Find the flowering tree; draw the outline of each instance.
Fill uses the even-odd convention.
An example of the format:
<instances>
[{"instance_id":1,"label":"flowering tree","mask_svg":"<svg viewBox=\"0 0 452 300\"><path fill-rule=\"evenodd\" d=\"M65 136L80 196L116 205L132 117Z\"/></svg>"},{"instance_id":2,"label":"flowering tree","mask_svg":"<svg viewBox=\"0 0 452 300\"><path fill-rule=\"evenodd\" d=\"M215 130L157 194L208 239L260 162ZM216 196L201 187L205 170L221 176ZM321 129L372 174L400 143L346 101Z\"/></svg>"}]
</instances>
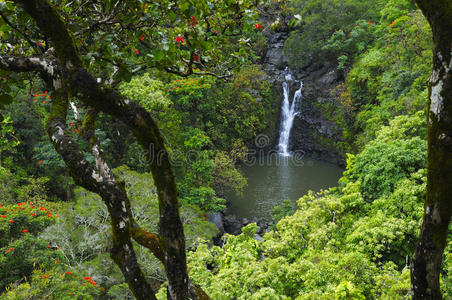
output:
<instances>
[{"instance_id":1,"label":"flowering tree","mask_svg":"<svg viewBox=\"0 0 452 300\"><path fill-rule=\"evenodd\" d=\"M196 67L203 68L203 73L224 78L237 65L246 62L247 46L246 41L241 39L242 30L252 29L255 18L252 1L217 1L192 3L188 1L174 2L165 0L157 2L135 1L61 1L53 3L47 0L0 1L0 40L0 69L6 71L10 85L25 86L24 79L11 73L33 72L39 75L51 93L51 114L47 122L47 132L56 150L62 157L72 177L77 184L101 196L109 211L113 235L113 245L110 255L120 269L137 299L155 299L154 292L141 271L132 243L132 239L150 250L166 267L168 299L208 298L206 294L192 284L187 276L184 233L179 215L178 194L168 153L158 127L148 112L136 102L121 95L115 88L123 80L129 80L133 74L150 67L187 77L196 73ZM99 112L109 114L129 127L145 151L158 192L160 213L158 234L145 231L134 220L124 183L112 173L111 169L103 158L101 149L94 133L95 120ZM78 132L70 132L66 124L68 106L75 98L85 104L85 113ZM89 163L78 144L78 136L88 142L95 160L95 165Z\"/></svg>"}]
</instances>

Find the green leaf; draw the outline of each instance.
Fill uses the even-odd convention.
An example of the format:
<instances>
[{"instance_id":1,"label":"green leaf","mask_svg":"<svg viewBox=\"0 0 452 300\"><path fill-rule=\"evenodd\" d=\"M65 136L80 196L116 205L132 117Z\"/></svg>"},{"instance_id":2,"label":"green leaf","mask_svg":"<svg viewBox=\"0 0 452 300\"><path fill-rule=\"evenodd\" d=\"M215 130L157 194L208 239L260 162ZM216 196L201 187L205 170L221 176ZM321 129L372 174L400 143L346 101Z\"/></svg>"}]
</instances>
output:
<instances>
[{"instance_id":1,"label":"green leaf","mask_svg":"<svg viewBox=\"0 0 452 300\"><path fill-rule=\"evenodd\" d=\"M163 51L159 49L155 49L153 52L154 56L154 60L157 62L161 61L164 56L164 51Z\"/></svg>"},{"instance_id":2,"label":"green leaf","mask_svg":"<svg viewBox=\"0 0 452 300\"><path fill-rule=\"evenodd\" d=\"M1 95L0 96L0 107L4 107L2 106L7 105L13 102L13 97L7 94L3 94Z\"/></svg>"},{"instance_id":3,"label":"green leaf","mask_svg":"<svg viewBox=\"0 0 452 300\"><path fill-rule=\"evenodd\" d=\"M130 81L132 77L132 73L126 68L120 68L116 75L115 76L114 75L115 79L119 79L123 80L127 82L131 82Z\"/></svg>"}]
</instances>

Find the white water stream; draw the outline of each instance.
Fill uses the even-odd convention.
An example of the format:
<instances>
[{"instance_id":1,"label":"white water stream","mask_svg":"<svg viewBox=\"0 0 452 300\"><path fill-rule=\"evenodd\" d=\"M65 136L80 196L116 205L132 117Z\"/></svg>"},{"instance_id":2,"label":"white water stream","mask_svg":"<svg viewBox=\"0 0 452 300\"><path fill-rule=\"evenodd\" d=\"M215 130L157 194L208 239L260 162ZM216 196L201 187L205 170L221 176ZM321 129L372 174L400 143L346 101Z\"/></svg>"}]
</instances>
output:
<instances>
[{"instance_id":1,"label":"white water stream","mask_svg":"<svg viewBox=\"0 0 452 300\"><path fill-rule=\"evenodd\" d=\"M289 84L293 80L292 76L289 72L285 77L286 80L283 84L283 99L281 111L281 118L280 135L278 149L279 147L279 153L283 156L290 156L289 147L290 137L290 133L293 125L294 119L299 112L300 102L302 98L301 92L303 85L302 81L300 81L300 87L295 93L293 99L291 103L289 102L290 92Z\"/></svg>"}]
</instances>

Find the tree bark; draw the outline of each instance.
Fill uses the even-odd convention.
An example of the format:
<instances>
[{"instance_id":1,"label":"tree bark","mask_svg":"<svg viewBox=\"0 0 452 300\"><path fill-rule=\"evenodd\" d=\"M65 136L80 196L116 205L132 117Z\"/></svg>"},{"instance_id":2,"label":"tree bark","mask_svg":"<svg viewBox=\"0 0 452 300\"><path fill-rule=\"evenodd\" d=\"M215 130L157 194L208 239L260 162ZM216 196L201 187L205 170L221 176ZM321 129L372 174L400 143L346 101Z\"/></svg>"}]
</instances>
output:
<instances>
[{"instance_id":1,"label":"tree bark","mask_svg":"<svg viewBox=\"0 0 452 300\"><path fill-rule=\"evenodd\" d=\"M424 208L424 215L419 240L413 257L411 277L414 300L442 299L439 280L443 253L445 248L452 211L452 198L449 193L452 185L452 30L452 0L416 0L419 7L428 20L431 26L435 45L433 63L433 70L430 85L428 112L428 131L427 190Z\"/></svg>"},{"instance_id":2,"label":"tree bark","mask_svg":"<svg viewBox=\"0 0 452 300\"><path fill-rule=\"evenodd\" d=\"M101 151L94 133L94 122L97 114L96 110L90 107L86 110L82 126L80 129L80 135L91 145L96 161L96 168L90 165L88 169L85 161L83 161L83 154L77 149L73 149L77 142L65 134L65 121L68 102L66 100L62 102L57 99L67 99L67 94L59 95L59 90L55 90L52 95L56 100L52 106L52 118L49 119L48 128L63 134L70 141L65 144L72 146L63 151L62 147L68 147L56 144L56 137L52 138L57 151L62 157L71 172L69 173L77 184L87 189L100 195L106 204L112 200L108 199L117 199L117 201L126 203L126 208L130 207L130 202L126 193L118 193L115 195L107 195L104 191L121 190L120 181L112 177L108 179L110 175L104 173L109 173L109 167L101 156ZM55 61L40 57L20 57L4 56L0 55L0 69L4 69L19 72L25 72L38 71L49 86L61 86L63 80L59 79L61 68ZM130 236L138 243L147 248L165 265L165 253L158 235L146 231L138 226L134 220L129 208L127 210L131 225ZM209 299L208 295L199 287L195 285L189 280L188 282L189 294L192 299ZM114 189L92 182L93 176L98 179L106 180L116 187ZM137 298L142 299L150 298L153 296L139 296L139 291L132 285L130 288ZM130 280L135 279L143 286L147 285L140 277L134 278L125 272L124 276ZM114 259L122 271L126 269L118 257L116 252ZM78 165L73 160L74 157L78 157ZM58 126L49 122L57 120ZM119 224L112 221L112 226ZM118 231L113 227L113 232ZM102 176L97 173L105 174ZM132 269L129 264L128 268ZM148 295L148 291L144 294Z\"/></svg>"},{"instance_id":3,"label":"tree bark","mask_svg":"<svg viewBox=\"0 0 452 300\"><path fill-rule=\"evenodd\" d=\"M68 101L65 89L63 87L52 92L53 101L51 115L52 115L47 124L47 132L57 152L61 155L67 166L72 177L77 184L101 196L108 209L112 226L113 244L110 254L112 258L118 266L123 274L125 279L136 298L141 300L150 299L156 299L154 292L144 276L138 263L131 240L130 229L132 221L130 206L124 186L118 182L108 166L102 158L94 133L94 122L95 116L91 115L92 110L88 110L83 127L86 138L89 142L96 161L96 169L87 161L80 150L76 141L66 134L65 124Z\"/></svg>"},{"instance_id":4,"label":"tree bark","mask_svg":"<svg viewBox=\"0 0 452 300\"><path fill-rule=\"evenodd\" d=\"M143 108L133 101L124 98L116 91L98 83L90 73L85 69L81 58L72 35L68 30L66 24L48 0L14 0L21 4L26 12L34 19L42 33L50 39L61 67L64 81L72 93L85 103L124 122L131 130L146 153L158 192L160 217L159 222L159 230L160 242L165 254L165 268L167 277L168 299L189 299L189 283L186 265L185 242L182 223L179 216L178 193L168 153L157 125L148 112Z\"/></svg>"}]
</instances>

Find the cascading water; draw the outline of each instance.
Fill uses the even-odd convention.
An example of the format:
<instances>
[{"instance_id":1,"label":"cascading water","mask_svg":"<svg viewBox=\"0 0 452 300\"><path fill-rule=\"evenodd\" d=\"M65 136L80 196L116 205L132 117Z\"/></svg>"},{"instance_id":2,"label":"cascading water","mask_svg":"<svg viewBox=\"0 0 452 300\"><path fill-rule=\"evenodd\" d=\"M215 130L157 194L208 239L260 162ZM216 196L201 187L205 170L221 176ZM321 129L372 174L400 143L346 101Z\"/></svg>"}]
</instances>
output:
<instances>
[{"instance_id":1,"label":"cascading water","mask_svg":"<svg viewBox=\"0 0 452 300\"><path fill-rule=\"evenodd\" d=\"M78 111L76 105L75 106L74 102L70 102L71 107L74 113L74 117L77 121L78 119Z\"/></svg>"},{"instance_id":2,"label":"cascading water","mask_svg":"<svg viewBox=\"0 0 452 300\"><path fill-rule=\"evenodd\" d=\"M291 104L289 101L289 97L290 93L288 81L289 83L293 80L292 76L289 72L285 77L286 81L283 84L283 98L281 118L281 122L279 144L279 153L283 156L290 156L290 152L288 151L290 136L290 132L293 125L294 119L297 114L299 114L298 107L299 107L302 96L301 92L303 85L302 81L300 81L300 87L295 93Z\"/></svg>"}]
</instances>

